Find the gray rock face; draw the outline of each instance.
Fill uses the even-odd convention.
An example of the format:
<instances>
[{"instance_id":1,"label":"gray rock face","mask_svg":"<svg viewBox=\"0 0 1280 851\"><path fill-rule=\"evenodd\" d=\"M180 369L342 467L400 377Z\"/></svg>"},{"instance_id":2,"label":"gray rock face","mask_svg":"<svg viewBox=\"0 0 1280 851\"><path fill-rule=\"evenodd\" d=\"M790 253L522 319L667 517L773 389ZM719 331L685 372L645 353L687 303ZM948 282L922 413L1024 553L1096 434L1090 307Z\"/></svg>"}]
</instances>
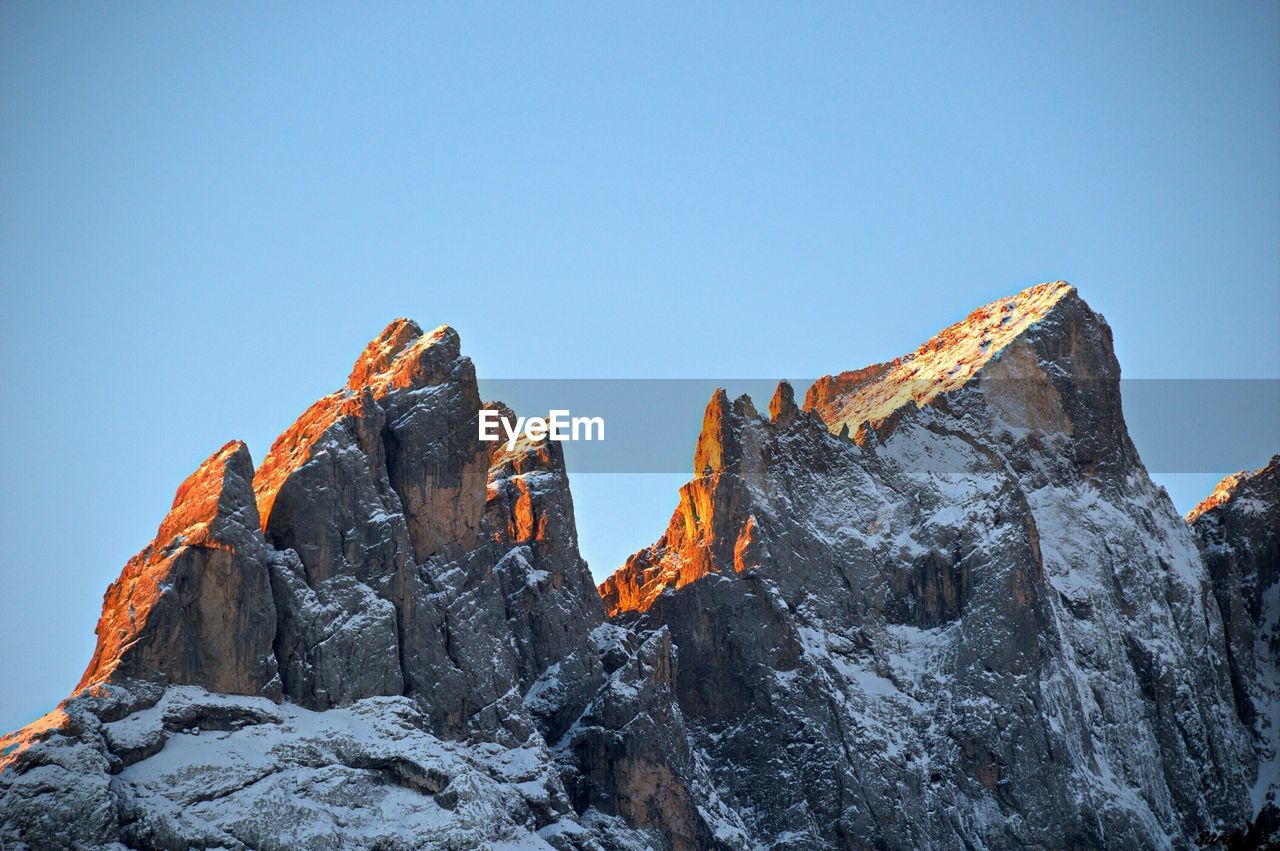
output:
<instances>
[{"instance_id":1,"label":"gray rock face","mask_svg":"<svg viewBox=\"0 0 1280 851\"><path fill-rule=\"evenodd\" d=\"M604 680L603 666L590 636L605 616L588 568L579 554L572 500L560 445L554 442L520 440L512 450L498 443L489 467L484 525L501 555L494 569L520 675L519 687L525 706L549 742L556 742L578 716ZM507 410L496 402L486 407Z\"/></svg>"},{"instance_id":2,"label":"gray rock face","mask_svg":"<svg viewBox=\"0 0 1280 851\"><path fill-rule=\"evenodd\" d=\"M365 697L403 695L404 681L400 665L396 606L353 577L337 577L314 586L307 583L305 567L292 549L275 554L271 564L272 587L279 616L274 645L281 667L286 696L293 702L315 709L326 709Z\"/></svg>"},{"instance_id":3,"label":"gray rock face","mask_svg":"<svg viewBox=\"0 0 1280 851\"><path fill-rule=\"evenodd\" d=\"M525 445L494 455L478 438L479 399L473 364L461 355L458 335L446 326L426 335L414 323L399 319L371 342L357 362L346 387L317 403L277 440L254 480L267 538L280 555L272 562L273 589L283 614L276 644L286 695L316 710L364 697L401 694L417 698L437 735L493 738L514 745L525 741L539 719L551 730L577 714L600 675L587 635L603 616L585 564L579 556L562 456L550 447ZM555 664L571 675L556 689L542 689L534 715L525 708L521 697Z\"/></svg>"},{"instance_id":4,"label":"gray rock face","mask_svg":"<svg viewBox=\"0 0 1280 851\"><path fill-rule=\"evenodd\" d=\"M361 353L344 387L313 405L275 443L256 473L242 444L228 444L185 482L157 537L108 590L95 656L77 693L40 721L0 739L0 846L22 848L648 848L1187 847L1199 837L1259 842L1275 778L1278 464L1225 484L1186 525L1145 472L1125 428L1109 328L1067 285L1057 282L988 305L903 358L817 381L800 407L783 381L762 418L749 398L716 393L707 408L689 481L666 533L595 590L578 548L572 499L558 443L480 443L475 372L454 331L396 320Z\"/></svg>"},{"instance_id":5,"label":"gray rock face","mask_svg":"<svg viewBox=\"0 0 1280 851\"><path fill-rule=\"evenodd\" d=\"M251 488L253 466L245 444L232 441L209 458L182 484L155 540L129 562L118 580L108 590L97 632L97 649L76 691L109 691L118 684L146 692L171 684L200 684L227 694L263 695L278 700L281 694L276 659L271 650L276 618L268 577L268 557Z\"/></svg>"},{"instance_id":6,"label":"gray rock face","mask_svg":"<svg viewBox=\"0 0 1280 851\"><path fill-rule=\"evenodd\" d=\"M1270 810L1267 819L1276 833L1271 839L1280 842L1280 808L1276 805L1280 788L1280 716L1280 456L1274 456L1268 465L1252 473L1240 473L1224 479L1213 493L1187 516L1197 534L1223 620L1236 710L1242 723L1251 731L1260 769L1252 790L1255 810Z\"/></svg>"},{"instance_id":7,"label":"gray rock face","mask_svg":"<svg viewBox=\"0 0 1280 851\"><path fill-rule=\"evenodd\" d=\"M118 839L137 847L332 847L338 847L416 844L438 833L411 821L383 832L381 808L409 793L436 793L448 844L486 848L491 841L537 837L560 847L594 847L597 835L626 846L632 830L609 813L573 813L549 748L583 711L605 679L592 634L605 615L580 553L560 447L536 441L492 450L478 440L475 371L447 326L426 334L415 323L398 319L365 348L345 387L314 404L276 441L256 475L243 444L228 444L185 483L155 542L134 559L108 593L97 652L78 693L47 718L5 739L0 838L39 847L107 847ZM146 726L180 684L227 695L262 695L292 707L257 725L256 735L230 737L249 747L267 735L278 780L259 784L253 761L229 744L230 773L245 782L221 803L187 808L222 769L169 765L174 775L154 775L173 750L172 737L154 732L132 737L112 734L110 724ZM499 780L423 780L396 743L410 733L437 749L458 741ZM341 746L291 734L294 718L339 720L336 711L395 715L395 723L374 730L391 738ZM330 826L308 827L307 809L338 804L355 810ZM151 767L125 770L143 779L108 782L106 774L136 763ZM457 819L468 793L477 801L470 817ZM161 792L178 775L191 789ZM382 757L351 755L373 747Z\"/></svg>"},{"instance_id":8,"label":"gray rock face","mask_svg":"<svg viewBox=\"0 0 1280 851\"><path fill-rule=\"evenodd\" d=\"M788 423L785 388L775 396L772 422L757 416L749 400L716 395L709 404L690 482L666 534L600 587L609 611L646 629L667 629L679 651L674 687L691 739L755 841L779 847L1164 847L1248 821L1255 761L1234 712L1222 621L1191 533L1144 471L1125 430L1109 329L1067 286L1046 285L984 308L904 358L851 376L819 382L805 412Z\"/></svg>"}]
</instances>

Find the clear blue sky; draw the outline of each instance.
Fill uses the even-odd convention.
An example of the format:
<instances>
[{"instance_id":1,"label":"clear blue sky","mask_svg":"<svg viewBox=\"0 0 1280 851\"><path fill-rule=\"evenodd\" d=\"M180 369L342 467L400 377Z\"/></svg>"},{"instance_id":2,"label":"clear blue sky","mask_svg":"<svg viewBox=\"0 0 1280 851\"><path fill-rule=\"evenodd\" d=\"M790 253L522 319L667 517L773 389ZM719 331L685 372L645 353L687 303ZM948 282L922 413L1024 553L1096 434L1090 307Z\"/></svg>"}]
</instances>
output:
<instances>
[{"instance_id":1,"label":"clear blue sky","mask_svg":"<svg viewBox=\"0 0 1280 851\"><path fill-rule=\"evenodd\" d=\"M5 390L0 475L0 729L26 722L67 694L89 658L102 594L128 557L152 537L180 479L229 437L247 439L256 457L308 403L341 383L361 346L395 315L456 326L482 374L493 376L815 376L900 354L979 304L1039 281L1067 278L1112 322L1125 375L1147 377L1280 376L1280 3L784 4L484 4L461 14L453 5L0 3L0 362ZM659 534L675 501L671 476L575 483L585 553L600 573Z\"/></svg>"}]
</instances>

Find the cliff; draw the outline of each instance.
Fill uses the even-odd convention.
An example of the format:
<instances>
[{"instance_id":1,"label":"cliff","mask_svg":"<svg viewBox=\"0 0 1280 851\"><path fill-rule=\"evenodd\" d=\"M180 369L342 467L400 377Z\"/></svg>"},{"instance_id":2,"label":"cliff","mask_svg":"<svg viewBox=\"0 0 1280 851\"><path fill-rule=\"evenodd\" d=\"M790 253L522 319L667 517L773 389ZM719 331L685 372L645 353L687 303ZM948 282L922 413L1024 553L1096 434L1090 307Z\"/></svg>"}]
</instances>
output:
<instances>
[{"instance_id":1,"label":"cliff","mask_svg":"<svg viewBox=\"0 0 1280 851\"><path fill-rule=\"evenodd\" d=\"M749 401L716 393L708 406L690 481L664 535L599 586L610 614L643 630L666 629L680 650L674 689L695 745L705 750L715 786L740 804L749 834L786 847L845 847L873 840L889 847L1179 845L1250 821L1256 763L1235 710L1223 619L1194 538L1162 490L1151 484L1125 429L1110 329L1066 283L1044 284L985 306L904 357L816 382L800 412L783 384L764 419Z\"/></svg>"},{"instance_id":2,"label":"cliff","mask_svg":"<svg viewBox=\"0 0 1280 851\"><path fill-rule=\"evenodd\" d=\"M1110 328L1067 283L1052 282L989 304L905 356L816 381L801 406L783 381L762 415L750 398L712 394L679 504L664 534L595 589L580 554L568 476L559 444L525 439L510 447L478 441L480 400L474 369L453 329L396 320L363 350L344 385L309 408L277 439L256 471L243 443L227 443L183 483L157 534L106 592L95 653L76 692L46 717L0 740L0 845L22 848L646 848L1187 847L1198 841L1264 842L1275 812L1277 696L1277 464L1229 479L1185 521L1149 477L1127 433Z\"/></svg>"}]
</instances>

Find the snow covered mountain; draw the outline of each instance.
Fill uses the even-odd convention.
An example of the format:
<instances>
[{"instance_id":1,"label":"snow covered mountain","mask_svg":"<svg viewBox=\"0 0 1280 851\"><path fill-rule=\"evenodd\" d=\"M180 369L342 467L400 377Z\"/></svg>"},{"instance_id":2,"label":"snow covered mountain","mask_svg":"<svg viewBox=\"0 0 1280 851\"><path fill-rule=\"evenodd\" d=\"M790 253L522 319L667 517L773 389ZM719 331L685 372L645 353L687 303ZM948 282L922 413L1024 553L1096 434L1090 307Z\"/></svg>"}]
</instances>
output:
<instances>
[{"instance_id":1,"label":"snow covered mountain","mask_svg":"<svg viewBox=\"0 0 1280 851\"><path fill-rule=\"evenodd\" d=\"M1191 530L1147 475L1125 430L1109 327L1061 281L989 304L898 361L819 381L800 410L788 385L780 385L765 420L747 399L712 398L694 461L701 475L683 488L679 507L664 536L600 587L611 616L633 615L640 629L668 628L681 653L675 692L695 742L708 753L714 781L737 804L749 835L796 848L881 842L894 847L1166 847L1229 831L1249 820L1256 763L1234 706L1222 618Z\"/></svg>"},{"instance_id":2,"label":"snow covered mountain","mask_svg":"<svg viewBox=\"0 0 1280 851\"><path fill-rule=\"evenodd\" d=\"M578 548L567 475L558 443L524 440L511 449L477 440L478 387L455 332L397 320L364 350L344 387L313 405L280 437L256 472L243 443L225 445L184 482L157 535L107 591L94 658L76 692L49 716L0 740L0 844L21 848L715 848L1186 847L1198 841L1257 840L1274 814L1276 755L1280 464L1226 482L1187 522L1149 478L1126 432L1109 327L1060 281L990 304L901 359L819 380L800 407L784 381L763 417L749 400L716 393L708 406L689 481L666 533L595 590Z\"/></svg>"}]
</instances>

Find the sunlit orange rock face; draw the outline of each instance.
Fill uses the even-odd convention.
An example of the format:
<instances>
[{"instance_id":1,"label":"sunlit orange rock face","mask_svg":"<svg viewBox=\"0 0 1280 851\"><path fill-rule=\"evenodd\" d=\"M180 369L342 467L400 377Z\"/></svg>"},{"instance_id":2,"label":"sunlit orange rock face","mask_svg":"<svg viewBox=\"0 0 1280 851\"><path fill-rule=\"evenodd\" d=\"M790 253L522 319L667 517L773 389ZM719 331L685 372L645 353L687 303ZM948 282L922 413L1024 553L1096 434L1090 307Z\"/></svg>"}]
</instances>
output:
<instances>
[{"instance_id":1,"label":"sunlit orange rock face","mask_svg":"<svg viewBox=\"0 0 1280 851\"><path fill-rule=\"evenodd\" d=\"M23 728L0 737L0 773L11 765L17 763L25 751L56 733L67 731L73 722L61 705Z\"/></svg>"},{"instance_id":2,"label":"sunlit orange rock face","mask_svg":"<svg viewBox=\"0 0 1280 851\"><path fill-rule=\"evenodd\" d=\"M806 395L805 409L817 413L834 433L845 427L858 443L865 440L869 429L879 429L908 404L925 406L940 396L966 385L999 353L1050 312L1063 299L1074 294L1074 288L1062 281L1042 284L981 307L959 322L945 329L911 353L886 363L817 380Z\"/></svg>"},{"instance_id":3,"label":"sunlit orange rock face","mask_svg":"<svg viewBox=\"0 0 1280 851\"><path fill-rule=\"evenodd\" d=\"M480 404L473 363L462 355L458 333L446 325L427 333L411 320L396 319L359 354L344 386L316 402L277 438L253 479L264 537L281 561L273 575L284 610L275 645L287 697L305 705L323 709L365 696L437 692L462 695L472 685L439 645L445 619L423 578L428 564L449 562L473 552L480 541L489 450L477 439L476 416ZM440 706L441 726L461 723L466 707L460 697L453 706Z\"/></svg>"},{"instance_id":4,"label":"sunlit orange rock face","mask_svg":"<svg viewBox=\"0 0 1280 851\"><path fill-rule=\"evenodd\" d=\"M804 409L821 411L834 409L835 403L857 392L881 378L886 372L901 363L901 358L891 362L870 365L860 369L846 371L836 375L824 376L816 380L807 391L804 402Z\"/></svg>"},{"instance_id":5,"label":"sunlit orange rock face","mask_svg":"<svg viewBox=\"0 0 1280 851\"><path fill-rule=\"evenodd\" d=\"M1272 458L1269 464L1255 471L1241 471L1224 477L1210 494L1186 514L1187 523L1194 525L1200 517L1232 502L1245 490L1259 482L1269 479L1273 482L1280 476L1280 456Z\"/></svg>"},{"instance_id":6,"label":"sunlit orange rock face","mask_svg":"<svg viewBox=\"0 0 1280 851\"><path fill-rule=\"evenodd\" d=\"M397 319L367 345L353 367L346 386L312 404L273 444L254 478L254 488L264 531L272 538L274 528L290 526L290 520L276 517L277 502L290 477L310 460L330 429L341 426L354 430L362 447L376 459L385 451L379 445L383 413L376 404L394 390L416 390L447 383L460 360L460 341L455 330L443 325L426 334L413 320ZM457 540L477 530L483 503L486 452L474 435L467 448L472 459L457 481L431 475L406 481L407 491L403 495L411 535L423 558L451 539ZM479 405L473 369L467 360L458 387L469 398L473 412ZM423 515L429 501L435 504L430 516ZM333 553L325 553L319 561L332 562ZM440 513L445 506L452 506L452 511Z\"/></svg>"},{"instance_id":7,"label":"sunlit orange rock face","mask_svg":"<svg viewBox=\"0 0 1280 851\"><path fill-rule=\"evenodd\" d=\"M165 685L198 685L216 693L260 695L322 711L368 697L408 695L418 701L435 732L523 742L537 723L554 740L581 710L603 674L589 634L604 618L588 569L579 554L564 459L559 444L524 440L512 447L479 441L477 425L480 404L474 366L447 325L426 333L413 321L397 318L362 350L343 387L311 405L274 443L256 474L244 443L227 443L183 483L153 542L128 563L105 597L96 652L74 696L115 717L155 703ZM524 708L520 698L552 665L572 682ZM32 734L44 736L56 717Z\"/></svg>"},{"instance_id":8,"label":"sunlit orange rock face","mask_svg":"<svg viewBox=\"0 0 1280 851\"><path fill-rule=\"evenodd\" d=\"M874 433L887 436L906 412L943 401L951 393L984 380L987 402L1016 426L1072 433L1070 400L1062 400L1022 337L1061 305L1078 299L1071 285L1060 281L1036 286L981 307L904 357L819 379L807 390L803 410L815 426L850 436L861 445ZM745 396L731 402L723 390L717 390L706 410L694 457L695 478L680 490L680 502L662 539L634 555L598 588L610 614L647 610L664 590L681 588L711 573L731 568L738 573L767 558L767 534L749 508L748 490L765 490L763 471L768 453L755 423L760 420L750 399ZM787 429L801 416L790 385L782 381L769 405L770 422L777 429ZM1093 367L1088 352L1078 353L1073 366L1085 377ZM1089 404L1115 405L1117 422L1123 427L1116 400L1090 400Z\"/></svg>"},{"instance_id":9,"label":"sunlit orange rock face","mask_svg":"<svg viewBox=\"0 0 1280 851\"><path fill-rule=\"evenodd\" d=\"M745 491L753 471L760 470L759 450L742 427L744 421L758 417L751 400L744 395L731 402L723 389L717 389L707 406L695 453L694 466L698 476L680 489L678 506L665 533L657 543L631 556L623 567L598 587L610 616L627 611L646 610L666 588L681 588L703 577L722 564L741 564L759 556L753 542L758 536L755 518L743 512L747 503ZM779 414L788 415L785 404L780 403Z\"/></svg>"},{"instance_id":10,"label":"sunlit orange rock face","mask_svg":"<svg viewBox=\"0 0 1280 851\"><path fill-rule=\"evenodd\" d=\"M553 527L559 518L543 500L549 472L563 467L562 451L559 444L545 439L535 440L523 436L509 449L504 441L495 442L490 462L486 491L486 511L494 540L507 545L555 545L557 536ZM500 403L490 403L487 408L498 410L510 421L514 421L516 414ZM568 498L567 490L559 497Z\"/></svg>"},{"instance_id":11,"label":"sunlit orange rock face","mask_svg":"<svg viewBox=\"0 0 1280 851\"><path fill-rule=\"evenodd\" d=\"M478 440L478 416L481 406L474 364L462 354L459 335L446 325L427 333L410 320L397 319L363 349L344 386L314 404L276 440L253 481L263 534L273 553L272 581L282 611L275 646L286 697L319 710L368 696L415 696L441 734L527 737L532 716L519 707L521 694L552 664L579 675L574 688L538 703L539 720L552 735L583 704L600 665L586 650L590 629L604 617L586 566L578 555L571 504L560 447L523 441L512 449ZM545 631L546 610L582 629Z\"/></svg>"},{"instance_id":12,"label":"sunlit orange rock face","mask_svg":"<svg viewBox=\"0 0 1280 851\"><path fill-rule=\"evenodd\" d=\"M155 540L129 561L120 577L108 589L97 631L97 650L75 693L107 684L131 681L156 684L198 684L219 692L280 697L272 640L275 633L275 616L257 510L250 486L254 472L246 445L232 441L206 460L181 486Z\"/></svg>"}]
</instances>

